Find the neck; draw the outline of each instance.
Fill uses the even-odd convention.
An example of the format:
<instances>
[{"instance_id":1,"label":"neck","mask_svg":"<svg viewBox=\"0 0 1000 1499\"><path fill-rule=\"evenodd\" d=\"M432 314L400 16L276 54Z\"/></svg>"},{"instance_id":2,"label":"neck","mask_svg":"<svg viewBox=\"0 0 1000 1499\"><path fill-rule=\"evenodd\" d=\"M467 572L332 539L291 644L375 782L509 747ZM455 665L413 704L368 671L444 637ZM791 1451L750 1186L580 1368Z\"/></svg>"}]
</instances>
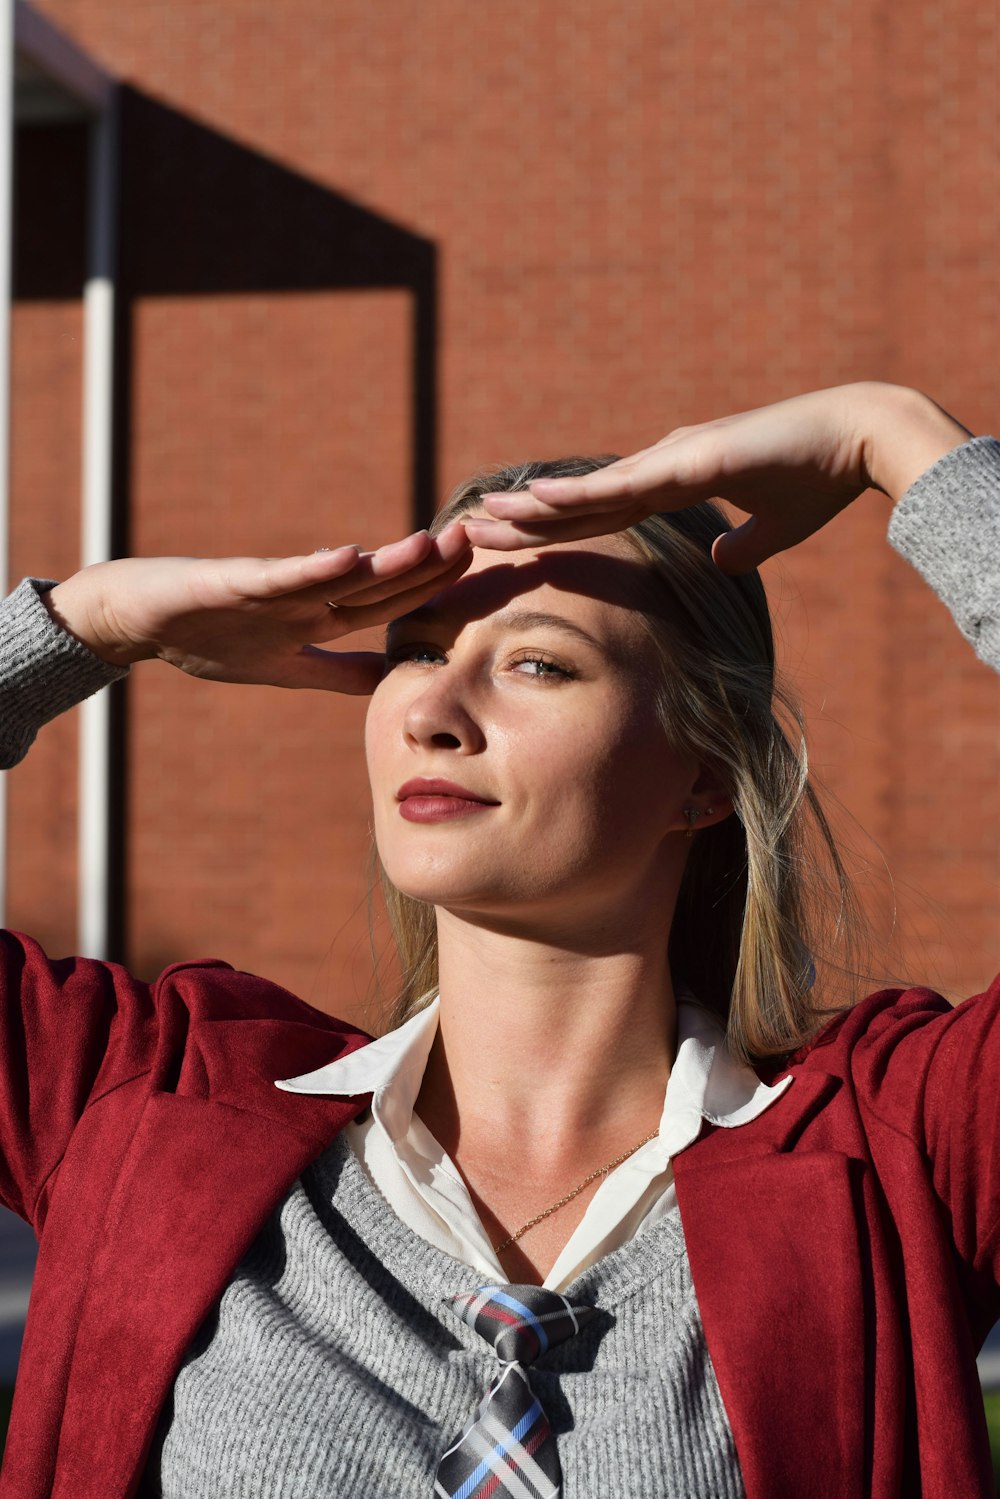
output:
<instances>
[{"instance_id":1,"label":"neck","mask_svg":"<svg viewBox=\"0 0 1000 1499\"><path fill-rule=\"evenodd\" d=\"M530 1172L533 1161L563 1162L570 1171L579 1163L617 1155L657 1128L675 1044L676 1014L662 919L648 932L597 941L592 933L559 942L484 927L453 913L439 910L440 1023L416 1106L418 1114L453 1159L507 1157L516 1141L518 1161Z\"/></svg>"}]
</instances>

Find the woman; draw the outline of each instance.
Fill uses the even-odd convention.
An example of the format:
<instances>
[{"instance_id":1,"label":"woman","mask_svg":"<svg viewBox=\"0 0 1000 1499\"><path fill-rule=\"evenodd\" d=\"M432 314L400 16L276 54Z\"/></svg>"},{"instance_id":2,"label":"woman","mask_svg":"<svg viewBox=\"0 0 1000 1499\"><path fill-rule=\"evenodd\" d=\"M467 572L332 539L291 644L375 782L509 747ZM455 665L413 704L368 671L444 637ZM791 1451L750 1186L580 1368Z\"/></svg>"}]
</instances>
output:
<instances>
[{"instance_id":1,"label":"woman","mask_svg":"<svg viewBox=\"0 0 1000 1499\"><path fill-rule=\"evenodd\" d=\"M40 1230L40 1255L0 1496L558 1494L819 1495L992 1494L974 1352L999 1312L995 1132L1000 987L954 1010L928 991L881 992L834 1017L807 911L797 840L809 803L796 757L771 715L769 637L753 566L814 532L871 484L898 500L891 538L931 580L985 658L1000 662L994 557L975 528L996 527L1000 453L912 390L858 384L678 432L635 457L489 499L474 485L456 502L462 519L368 556L346 548L278 562L120 561L14 594L3 616L9 675L0 730L12 764L45 718L141 659L158 656L197 675L372 693L367 738L378 842L409 964L399 1027L377 1042L222 964L180 965L149 988L111 965L46 959L26 938L4 938L0 1148L1 1196ZM311 644L390 620L386 657L319 653ZM696 503L719 493L751 516L733 532ZM723 728L759 753L735 755Z\"/></svg>"}]
</instances>

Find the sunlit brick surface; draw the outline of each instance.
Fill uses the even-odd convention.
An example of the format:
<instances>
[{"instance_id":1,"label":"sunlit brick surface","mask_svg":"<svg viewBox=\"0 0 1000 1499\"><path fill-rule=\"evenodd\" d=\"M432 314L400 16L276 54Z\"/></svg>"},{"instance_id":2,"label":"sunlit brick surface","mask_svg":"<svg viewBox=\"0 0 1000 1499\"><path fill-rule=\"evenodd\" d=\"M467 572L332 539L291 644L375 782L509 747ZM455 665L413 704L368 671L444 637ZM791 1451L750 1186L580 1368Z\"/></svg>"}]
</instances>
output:
<instances>
[{"instance_id":1,"label":"sunlit brick surface","mask_svg":"<svg viewBox=\"0 0 1000 1499\"><path fill-rule=\"evenodd\" d=\"M873 376L926 387L977 431L996 429L1000 175L996 27L985 9L859 4L683 7L662 2L504 5L365 3L40 0L39 8L133 86L213 131L435 242L440 270L440 491L483 462L584 450L630 450L672 427L847 379ZM401 291L145 298L135 309L133 543L143 550L284 550L393 536L408 524L409 296ZM360 1017L367 958L359 918L366 831L359 703L206 687L146 666L131 685L131 962L145 973L173 957L214 952L278 978L322 1006ZM886 501L871 496L801 552L768 568L788 665L808 704L819 771L882 850L853 834L870 859L889 861L904 940L892 965L961 993L981 985L1000 962L1000 796L997 789L1000 693L921 584L883 544ZM76 518L79 370L69 355L75 308L35 304L17 316L15 475L18 568L68 567ZM17 777L12 823L17 919L63 946L71 941L73 732L60 723ZM887 911L889 889L881 876L871 904Z\"/></svg>"}]
</instances>

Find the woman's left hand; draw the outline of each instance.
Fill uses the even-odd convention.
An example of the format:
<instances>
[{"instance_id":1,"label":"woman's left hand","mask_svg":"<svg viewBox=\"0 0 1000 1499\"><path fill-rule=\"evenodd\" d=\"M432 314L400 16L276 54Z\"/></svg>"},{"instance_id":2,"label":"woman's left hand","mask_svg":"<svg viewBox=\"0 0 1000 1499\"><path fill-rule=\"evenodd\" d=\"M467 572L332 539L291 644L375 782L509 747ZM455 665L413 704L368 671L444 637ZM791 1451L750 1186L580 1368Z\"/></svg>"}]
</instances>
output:
<instances>
[{"instance_id":1,"label":"woman's left hand","mask_svg":"<svg viewBox=\"0 0 1000 1499\"><path fill-rule=\"evenodd\" d=\"M869 487L898 498L928 466L972 435L929 398L905 387L866 382L811 393L697 426L677 429L649 448L579 478L535 480L526 491L485 497L489 520L463 516L466 533L475 546L502 551L580 539L625 529L657 511L678 510L714 496L731 502L751 517L735 530L717 538L712 555L722 572L742 573L813 534Z\"/></svg>"}]
</instances>

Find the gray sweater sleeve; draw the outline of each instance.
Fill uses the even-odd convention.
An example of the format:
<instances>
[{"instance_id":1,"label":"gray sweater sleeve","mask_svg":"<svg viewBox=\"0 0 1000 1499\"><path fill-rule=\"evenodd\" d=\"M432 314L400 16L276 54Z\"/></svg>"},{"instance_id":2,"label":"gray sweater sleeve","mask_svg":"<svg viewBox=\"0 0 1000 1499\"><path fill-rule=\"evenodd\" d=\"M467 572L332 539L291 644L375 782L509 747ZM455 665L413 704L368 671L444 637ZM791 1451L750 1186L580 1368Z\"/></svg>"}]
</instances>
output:
<instances>
[{"instance_id":1,"label":"gray sweater sleeve","mask_svg":"<svg viewBox=\"0 0 1000 1499\"><path fill-rule=\"evenodd\" d=\"M127 675L127 669L108 665L54 622L40 596L54 585L53 581L28 578L0 604L0 769L8 769L24 758L40 726L109 683Z\"/></svg>"},{"instance_id":2,"label":"gray sweater sleeve","mask_svg":"<svg viewBox=\"0 0 1000 1499\"><path fill-rule=\"evenodd\" d=\"M945 454L916 480L896 504L887 533L894 548L916 568L949 609L963 634L984 661L1000 671L1000 442L991 437L977 437Z\"/></svg>"}]
</instances>

